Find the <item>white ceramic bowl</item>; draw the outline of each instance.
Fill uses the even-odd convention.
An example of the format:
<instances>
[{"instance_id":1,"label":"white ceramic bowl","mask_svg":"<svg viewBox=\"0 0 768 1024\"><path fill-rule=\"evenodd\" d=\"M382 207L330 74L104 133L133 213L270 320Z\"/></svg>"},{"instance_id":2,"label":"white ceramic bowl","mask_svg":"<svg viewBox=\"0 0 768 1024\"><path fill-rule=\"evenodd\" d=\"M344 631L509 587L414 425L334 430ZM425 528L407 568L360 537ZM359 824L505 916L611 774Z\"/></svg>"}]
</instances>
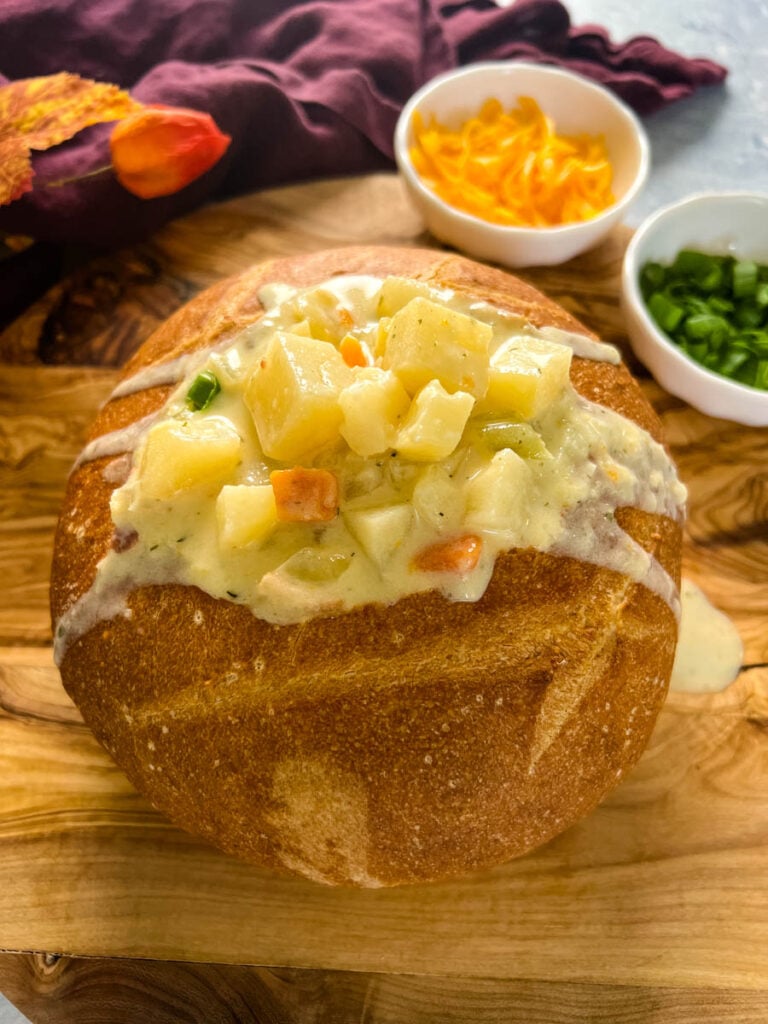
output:
<instances>
[{"instance_id":1,"label":"white ceramic bowl","mask_svg":"<svg viewBox=\"0 0 768 1024\"><path fill-rule=\"evenodd\" d=\"M555 68L522 62L509 61L473 64L437 77L413 95L402 110L395 132L395 157L409 192L433 236L475 257L514 267L559 264L597 244L619 221L646 181L649 167L649 147L646 135L634 113L609 91L583 77ZM413 114L417 110L428 120L434 114L440 122L455 128L477 113L485 100L496 97L507 110L514 107L521 96L531 96L546 114L553 118L558 133L603 135L614 172L613 187L617 202L591 220L558 227L534 228L499 226L459 210L440 199L424 184L414 168L409 155L413 140Z\"/></svg>"},{"instance_id":2,"label":"white ceramic bowl","mask_svg":"<svg viewBox=\"0 0 768 1024\"><path fill-rule=\"evenodd\" d=\"M622 304L629 337L635 353L664 388L706 414L754 426L768 426L768 393L725 378L693 361L657 327L647 310L640 291L638 274L649 259L666 264L672 261L680 249L692 248L716 255L731 255L768 264L768 194L734 192L697 194L659 210L640 226L629 245L624 259L622 275Z\"/></svg>"}]
</instances>

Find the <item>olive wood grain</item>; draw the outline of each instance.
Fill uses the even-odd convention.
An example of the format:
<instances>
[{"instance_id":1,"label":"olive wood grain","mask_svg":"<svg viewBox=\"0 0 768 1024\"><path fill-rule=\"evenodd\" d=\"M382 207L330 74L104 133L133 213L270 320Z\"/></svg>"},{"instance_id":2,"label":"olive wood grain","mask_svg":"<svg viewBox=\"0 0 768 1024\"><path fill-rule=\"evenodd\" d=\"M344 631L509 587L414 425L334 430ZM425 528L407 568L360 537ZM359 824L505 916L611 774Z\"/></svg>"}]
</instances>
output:
<instances>
[{"instance_id":1,"label":"olive wood grain","mask_svg":"<svg viewBox=\"0 0 768 1024\"><path fill-rule=\"evenodd\" d=\"M668 1024L697 1024L707 1019L722 1024L765 1024L765 994L749 990L649 988L477 979L460 979L234 966L101 959L97 960L19 954L0 957L0 986L34 1024L147 1024L213 1024L447 1024L648 1024L652 1020Z\"/></svg>"},{"instance_id":2,"label":"olive wood grain","mask_svg":"<svg viewBox=\"0 0 768 1024\"><path fill-rule=\"evenodd\" d=\"M287 188L203 210L166 228L152 242L78 269L0 336L0 662L0 948L98 956L261 964L262 969L61 960L56 984L43 981L30 958L0 956L0 986L38 1021L135 1019L98 1013L100 985L146 993L144 1019L169 1020L185 983L204 995L189 997L189 1020L595 1020L640 1022L656 1007L671 1024L699 1019L709 1006L718 1020L758 1021L768 990L768 579L766 433L703 416L662 391L627 353L618 304L618 274L628 231L620 230L598 249L562 267L527 271L524 276L624 350L661 418L691 497L683 569L734 620L745 644L744 664L738 680L721 695L672 695L638 769L595 813L545 848L505 867L450 883L381 892L340 892L259 871L224 856L173 828L136 793L92 737L62 689L51 660L47 584L53 527L67 474L93 413L113 385L117 367L170 311L206 284L268 256L349 243L430 244L394 176L382 175ZM165 1007L151 1015L150 999Z\"/></svg>"}]
</instances>

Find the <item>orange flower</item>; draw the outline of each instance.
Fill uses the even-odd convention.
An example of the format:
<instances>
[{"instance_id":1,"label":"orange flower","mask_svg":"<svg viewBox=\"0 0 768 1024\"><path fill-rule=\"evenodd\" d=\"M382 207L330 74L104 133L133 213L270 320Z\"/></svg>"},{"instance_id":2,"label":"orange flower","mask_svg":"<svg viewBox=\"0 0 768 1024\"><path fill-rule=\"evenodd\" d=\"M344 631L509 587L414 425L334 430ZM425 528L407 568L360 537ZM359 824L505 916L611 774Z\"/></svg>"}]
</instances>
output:
<instances>
[{"instance_id":1,"label":"orange flower","mask_svg":"<svg viewBox=\"0 0 768 1024\"><path fill-rule=\"evenodd\" d=\"M145 199L171 194L181 189L200 176L217 162L229 146L231 138L220 131L210 115L187 109L152 105L136 111L117 123L111 135L110 144L112 162L117 178L124 187L138 197Z\"/></svg>"}]
</instances>

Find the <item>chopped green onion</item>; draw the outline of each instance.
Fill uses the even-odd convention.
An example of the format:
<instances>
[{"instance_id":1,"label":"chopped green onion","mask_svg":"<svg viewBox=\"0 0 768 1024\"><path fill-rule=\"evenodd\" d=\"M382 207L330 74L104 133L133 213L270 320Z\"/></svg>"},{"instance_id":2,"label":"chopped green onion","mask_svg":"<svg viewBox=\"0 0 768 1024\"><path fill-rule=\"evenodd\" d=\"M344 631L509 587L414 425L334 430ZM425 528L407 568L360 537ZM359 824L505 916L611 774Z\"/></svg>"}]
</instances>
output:
<instances>
[{"instance_id":1,"label":"chopped green onion","mask_svg":"<svg viewBox=\"0 0 768 1024\"><path fill-rule=\"evenodd\" d=\"M738 340L749 347L752 352L760 358L768 358L768 331L764 330L743 331Z\"/></svg>"},{"instance_id":2,"label":"chopped green onion","mask_svg":"<svg viewBox=\"0 0 768 1024\"><path fill-rule=\"evenodd\" d=\"M683 294L678 297L682 304L685 312L690 316L695 314L711 316L713 312L710 303L703 299L691 294Z\"/></svg>"},{"instance_id":3,"label":"chopped green onion","mask_svg":"<svg viewBox=\"0 0 768 1024\"><path fill-rule=\"evenodd\" d=\"M733 268L733 294L738 298L748 297L754 294L757 288L758 276L758 268L756 263L752 261L735 261Z\"/></svg>"},{"instance_id":4,"label":"chopped green onion","mask_svg":"<svg viewBox=\"0 0 768 1024\"><path fill-rule=\"evenodd\" d=\"M732 348L723 357L718 364L718 370L722 375L730 377L734 375L745 362L750 358L749 350Z\"/></svg>"},{"instance_id":5,"label":"chopped green onion","mask_svg":"<svg viewBox=\"0 0 768 1024\"><path fill-rule=\"evenodd\" d=\"M187 393L186 400L189 408L196 411L202 411L209 407L211 403L221 389L220 381L211 371L203 370L194 380Z\"/></svg>"},{"instance_id":6,"label":"chopped green onion","mask_svg":"<svg viewBox=\"0 0 768 1024\"><path fill-rule=\"evenodd\" d=\"M696 314L688 317L685 323L685 334L693 340L708 339L710 343L716 346L724 340L728 333L729 329L728 323L721 317L710 314Z\"/></svg>"},{"instance_id":7,"label":"chopped green onion","mask_svg":"<svg viewBox=\"0 0 768 1024\"><path fill-rule=\"evenodd\" d=\"M646 295L663 286L666 274L665 269L662 265L652 262L648 262L642 269L640 281L642 292Z\"/></svg>"},{"instance_id":8,"label":"chopped green onion","mask_svg":"<svg viewBox=\"0 0 768 1024\"><path fill-rule=\"evenodd\" d=\"M674 331L680 323L684 315L684 309L674 303L665 295L661 292L656 292L651 297L648 304L653 317L665 331L670 332Z\"/></svg>"},{"instance_id":9,"label":"chopped green onion","mask_svg":"<svg viewBox=\"0 0 768 1024\"><path fill-rule=\"evenodd\" d=\"M758 362L750 355L746 361L741 365L734 375L736 380L750 386L754 386L754 382L756 378Z\"/></svg>"},{"instance_id":10,"label":"chopped green onion","mask_svg":"<svg viewBox=\"0 0 768 1024\"><path fill-rule=\"evenodd\" d=\"M717 291L723 283L723 259L690 250L682 250L676 258L672 266L672 271L679 276L689 278L695 281L702 291L709 292Z\"/></svg>"},{"instance_id":11,"label":"chopped green onion","mask_svg":"<svg viewBox=\"0 0 768 1024\"><path fill-rule=\"evenodd\" d=\"M641 269L639 279L640 288L650 314L657 324L688 357L714 372L753 387L768 390L768 264L759 264L752 260L710 254L683 248L669 266L650 260Z\"/></svg>"},{"instance_id":12,"label":"chopped green onion","mask_svg":"<svg viewBox=\"0 0 768 1024\"><path fill-rule=\"evenodd\" d=\"M734 302L719 295L713 295L709 301L709 307L713 313L720 314L731 314L734 310Z\"/></svg>"},{"instance_id":13,"label":"chopped green onion","mask_svg":"<svg viewBox=\"0 0 768 1024\"><path fill-rule=\"evenodd\" d=\"M709 275L713 267L717 266L717 259L711 255L697 251L684 249L678 253L672 265L672 271L679 276L701 279Z\"/></svg>"},{"instance_id":14,"label":"chopped green onion","mask_svg":"<svg viewBox=\"0 0 768 1024\"><path fill-rule=\"evenodd\" d=\"M706 342L697 343L691 342L685 342L682 347L692 358L698 362L702 362L709 351Z\"/></svg>"},{"instance_id":15,"label":"chopped green onion","mask_svg":"<svg viewBox=\"0 0 768 1024\"><path fill-rule=\"evenodd\" d=\"M755 303L748 301L742 301L736 308L734 314L734 319L738 326L748 328L757 328L761 325L764 313Z\"/></svg>"}]
</instances>

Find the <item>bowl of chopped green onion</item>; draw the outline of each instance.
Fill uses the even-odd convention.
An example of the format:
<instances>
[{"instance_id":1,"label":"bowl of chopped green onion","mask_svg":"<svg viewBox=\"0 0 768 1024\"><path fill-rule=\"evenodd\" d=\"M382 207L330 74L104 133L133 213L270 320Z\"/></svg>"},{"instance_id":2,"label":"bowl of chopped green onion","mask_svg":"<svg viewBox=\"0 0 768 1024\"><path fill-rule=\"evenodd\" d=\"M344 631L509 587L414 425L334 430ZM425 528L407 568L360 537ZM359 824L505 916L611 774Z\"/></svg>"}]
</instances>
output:
<instances>
[{"instance_id":1,"label":"bowl of chopped green onion","mask_svg":"<svg viewBox=\"0 0 768 1024\"><path fill-rule=\"evenodd\" d=\"M697 194L658 211L639 227L626 251L622 277L622 302L629 336L635 353L664 388L706 414L756 426L768 426L768 194L735 192Z\"/></svg>"}]
</instances>

